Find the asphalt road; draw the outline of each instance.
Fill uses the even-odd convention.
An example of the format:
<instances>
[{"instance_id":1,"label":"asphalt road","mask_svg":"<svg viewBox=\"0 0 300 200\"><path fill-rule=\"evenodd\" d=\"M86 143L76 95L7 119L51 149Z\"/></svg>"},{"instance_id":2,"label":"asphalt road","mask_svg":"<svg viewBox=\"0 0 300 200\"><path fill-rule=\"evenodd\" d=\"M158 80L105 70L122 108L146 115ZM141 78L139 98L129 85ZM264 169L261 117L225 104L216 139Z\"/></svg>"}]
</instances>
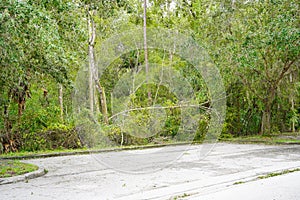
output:
<instances>
[{"instance_id":1,"label":"asphalt road","mask_svg":"<svg viewBox=\"0 0 300 200\"><path fill-rule=\"evenodd\" d=\"M4 185L0 185L0 199L73 199L127 199L204 199L260 199L293 200L300 199L300 173L296 172L261 180L254 180L259 176L288 169L300 168L300 146L294 145L269 146L261 145L245 145L220 143L215 145L210 144L186 146L174 146L150 149L101 153L97 154L56 157L40 159L25 160L46 168L49 172L41 177L24 182ZM238 182L247 182L242 184L233 184Z\"/></svg>"}]
</instances>

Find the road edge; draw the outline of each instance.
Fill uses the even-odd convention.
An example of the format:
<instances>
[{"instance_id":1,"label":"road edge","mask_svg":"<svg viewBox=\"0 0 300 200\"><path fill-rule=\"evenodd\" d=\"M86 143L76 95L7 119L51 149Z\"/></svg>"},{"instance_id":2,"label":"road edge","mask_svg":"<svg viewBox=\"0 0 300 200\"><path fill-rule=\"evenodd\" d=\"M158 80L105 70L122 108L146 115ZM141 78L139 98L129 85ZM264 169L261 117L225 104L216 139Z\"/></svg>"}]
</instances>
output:
<instances>
[{"instance_id":1,"label":"road edge","mask_svg":"<svg viewBox=\"0 0 300 200\"><path fill-rule=\"evenodd\" d=\"M21 175L5 178L0 178L0 185L10 184L20 182L27 182L28 180L40 177L46 174L47 172L47 171L44 167L38 166L39 168L36 170L32 172L26 173Z\"/></svg>"}]
</instances>

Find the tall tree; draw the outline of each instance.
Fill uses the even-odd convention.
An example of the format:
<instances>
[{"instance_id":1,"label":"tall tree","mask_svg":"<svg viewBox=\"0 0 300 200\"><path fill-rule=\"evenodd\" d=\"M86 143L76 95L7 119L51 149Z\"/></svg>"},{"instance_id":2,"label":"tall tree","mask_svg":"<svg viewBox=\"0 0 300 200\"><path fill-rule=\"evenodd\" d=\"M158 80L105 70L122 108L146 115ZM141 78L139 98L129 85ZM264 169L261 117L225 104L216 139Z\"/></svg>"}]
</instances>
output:
<instances>
[{"instance_id":1,"label":"tall tree","mask_svg":"<svg viewBox=\"0 0 300 200\"><path fill-rule=\"evenodd\" d=\"M145 63L146 79L146 84L150 83L149 82L148 80L149 72L149 68L148 55L147 38L147 0L144 0L143 8L144 6L143 13L143 28L144 44L144 53ZM149 86L147 91L148 95L149 104L151 101L151 92Z\"/></svg>"},{"instance_id":2,"label":"tall tree","mask_svg":"<svg viewBox=\"0 0 300 200\"><path fill-rule=\"evenodd\" d=\"M98 5L99 3L91 1L86 3L85 8L87 15L87 24L89 36L88 41L88 51L89 73L89 104L91 112L94 112L94 105L97 104L96 107L97 109L98 105L98 101L97 100L98 98L94 90L98 91L101 106L101 110L103 118L104 123L108 125L108 116L106 98L104 87L101 84L98 75L98 71L96 66L95 65L96 61L95 52L95 45L97 34L95 19L96 18L100 16L97 16L97 11L104 7L102 5L108 2L103 2Z\"/></svg>"},{"instance_id":3,"label":"tall tree","mask_svg":"<svg viewBox=\"0 0 300 200\"><path fill-rule=\"evenodd\" d=\"M76 5L71 1L59 2L55 1L50 3L46 2L22 1L13 0L9 1L4 0L0 2L0 66L0 70L1 112L4 117L4 121L9 121L9 109L14 100L18 105L18 115L19 121L25 107L26 101L30 96L30 88L32 80L37 78L42 74L47 74L59 83L64 83L68 82L68 67L72 59L78 51L68 51L75 46L80 46L80 42L82 37L80 33L81 29L79 20L75 24L73 20L78 19L79 15L76 11ZM11 136L9 132L12 128L12 123L5 123L8 141ZM70 42L71 35L77 36L77 40ZM71 20L65 19L67 13ZM66 32L61 32L63 26Z\"/></svg>"},{"instance_id":4,"label":"tall tree","mask_svg":"<svg viewBox=\"0 0 300 200\"><path fill-rule=\"evenodd\" d=\"M214 1L200 0L190 1L182 0L177 2L177 6L182 8L175 11L182 16L189 19L187 22L194 32L193 34L195 38L201 45L205 47L213 60L221 70L226 81L230 104L229 112L227 118L234 117L238 124L244 126L255 119L249 119L246 115L254 117L257 110L261 112L260 129L260 133L269 133L271 130L272 107L277 96L283 94L279 92L284 79L291 73L297 69L296 63L299 61L299 11L298 13L299 5L294 1L279 1L275 0L239 2L240 1ZM242 130L240 127L237 132ZM256 126L255 123L251 126Z\"/></svg>"},{"instance_id":5,"label":"tall tree","mask_svg":"<svg viewBox=\"0 0 300 200\"><path fill-rule=\"evenodd\" d=\"M295 63L300 59L300 31L298 26L299 22L298 13L299 6L292 1L266 1L262 2L251 2L239 6L241 7L236 12L233 24L231 41L233 45L232 51L234 60L237 67L233 69L245 85L261 102L263 106L262 110L261 133L270 133L271 129L272 106L276 96L278 95L278 91L283 79L289 75L296 67Z\"/></svg>"}]
</instances>

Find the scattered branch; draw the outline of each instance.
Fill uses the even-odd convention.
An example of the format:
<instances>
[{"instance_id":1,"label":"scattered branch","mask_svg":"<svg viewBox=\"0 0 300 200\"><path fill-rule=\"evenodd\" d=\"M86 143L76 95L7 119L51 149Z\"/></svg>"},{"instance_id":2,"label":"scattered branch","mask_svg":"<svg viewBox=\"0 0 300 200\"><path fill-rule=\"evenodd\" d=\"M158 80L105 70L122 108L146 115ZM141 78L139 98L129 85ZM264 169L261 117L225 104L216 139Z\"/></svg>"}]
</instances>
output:
<instances>
[{"instance_id":1,"label":"scattered branch","mask_svg":"<svg viewBox=\"0 0 300 200\"><path fill-rule=\"evenodd\" d=\"M134 108L123 111L115 114L110 117L109 116L109 121L110 120L120 115L134 111L146 110L161 109L167 109L182 108L191 107L200 108L204 110L211 110L211 108L209 107L202 106L209 103L209 101L206 102L201 104L195 105L183 105L167 106L163 106L157 107L153 106L140 108Z\"/></svg>"}]
</instances>

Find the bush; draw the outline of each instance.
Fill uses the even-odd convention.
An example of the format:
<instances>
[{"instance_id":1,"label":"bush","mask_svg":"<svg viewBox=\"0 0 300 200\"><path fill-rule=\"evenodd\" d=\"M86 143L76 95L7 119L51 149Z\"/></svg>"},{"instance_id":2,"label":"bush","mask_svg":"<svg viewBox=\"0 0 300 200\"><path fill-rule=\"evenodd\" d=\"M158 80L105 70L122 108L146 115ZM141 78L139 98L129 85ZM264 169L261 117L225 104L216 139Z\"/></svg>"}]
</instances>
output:
<instances>
[{"instance_id":1,"label":"bush","mask_svg":"<svg viewBox=\"0 0 300 200\"><path fill-rule=\"evenodd\" d=\"M59 149L66 148L71 149L78 148L82 147L82 145L75 128L71 125L68 126L63 124L52 124L40 132L36 132L24 133L22 135L22 144L21 149L27 151L33 151L51 149Z\"/></svg>"}]
</instances>

